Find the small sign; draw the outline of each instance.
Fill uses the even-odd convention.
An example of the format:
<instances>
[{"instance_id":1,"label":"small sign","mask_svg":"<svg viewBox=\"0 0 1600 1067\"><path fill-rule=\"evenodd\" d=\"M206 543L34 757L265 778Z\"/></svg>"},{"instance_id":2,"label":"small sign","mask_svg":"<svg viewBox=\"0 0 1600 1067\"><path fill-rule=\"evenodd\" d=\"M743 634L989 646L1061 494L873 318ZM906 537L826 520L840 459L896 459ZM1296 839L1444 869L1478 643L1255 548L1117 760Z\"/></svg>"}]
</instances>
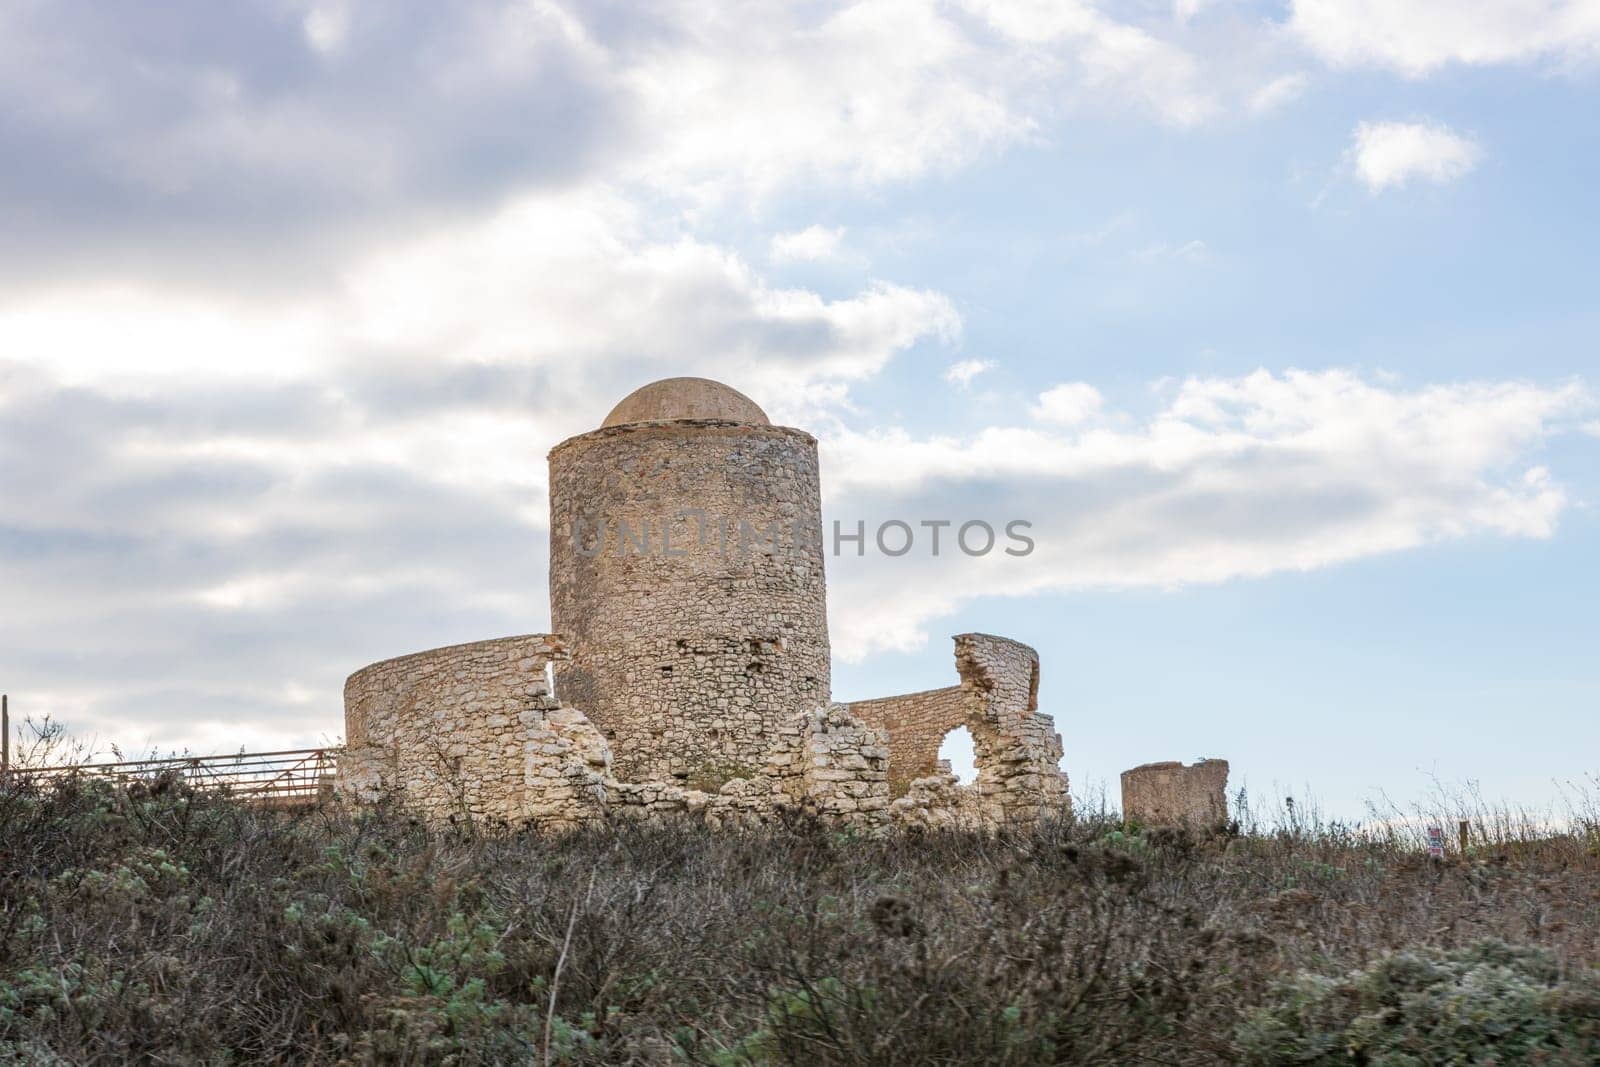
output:
<instances>
[{"instance_id":1,"label":"small sign","mask_svg":"<svg viewBox=\"0 0 1600 1067\"><path fill-rule=\"evenodd\" d=\"M1442 826L1430 825L1426 828L1427 838L1427 854L1432 858L1442 859L1445 853L1444 844L1444 834Z\"/></svg>"}]
</instances>

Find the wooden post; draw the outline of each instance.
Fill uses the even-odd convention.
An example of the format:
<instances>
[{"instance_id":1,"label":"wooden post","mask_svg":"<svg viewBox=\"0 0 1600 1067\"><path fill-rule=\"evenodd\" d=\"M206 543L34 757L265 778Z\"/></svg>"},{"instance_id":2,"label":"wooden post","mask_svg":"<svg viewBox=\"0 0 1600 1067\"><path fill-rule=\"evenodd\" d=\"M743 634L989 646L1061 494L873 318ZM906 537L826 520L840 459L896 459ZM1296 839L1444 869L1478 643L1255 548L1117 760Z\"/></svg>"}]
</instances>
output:
<instances>
[{"instance_id":1,"label":"wooden post","mask_svg":"<svg viewBox=\"0 0 1600 1067\"><path fill-rule=\"evenodd\" d=\"M0 694L0 785L8 781L9 774L10 752L10 736L8 695Z\"/></svg>"},{"instance_id":2,"label":"wooden post","mask_svg":"<svg viewBox=\"0 0 1600 1067\"><path fill-rule=\"evenodd\" d=\"M1467 853L1469 840L1469 820L1463 819L1458 822L1458 832L1460 852L1464 857Z\"/></svg>"}]
</instances>

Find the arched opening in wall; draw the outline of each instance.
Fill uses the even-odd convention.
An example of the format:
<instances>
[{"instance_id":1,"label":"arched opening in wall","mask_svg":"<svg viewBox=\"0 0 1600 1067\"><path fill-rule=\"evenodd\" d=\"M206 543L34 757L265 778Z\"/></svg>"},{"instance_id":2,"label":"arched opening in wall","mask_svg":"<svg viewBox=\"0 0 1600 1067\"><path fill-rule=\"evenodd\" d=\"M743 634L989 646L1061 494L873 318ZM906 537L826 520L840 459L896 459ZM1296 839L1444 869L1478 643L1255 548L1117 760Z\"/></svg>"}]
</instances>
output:
<instances>
[{"instance_id":1,"label":"arched opening in wall","mask_svg":"<svg viewBox=\"0 0 1600 1067\"><path fill-rule=\"evenodd\" d=\"M950 770L962 785L971 785L976 779L976 761L974 744L972 735L966 726L962 725L951 730L944 736L936 757L941 763L948 762Z\"/></svg>"}]
</instances>

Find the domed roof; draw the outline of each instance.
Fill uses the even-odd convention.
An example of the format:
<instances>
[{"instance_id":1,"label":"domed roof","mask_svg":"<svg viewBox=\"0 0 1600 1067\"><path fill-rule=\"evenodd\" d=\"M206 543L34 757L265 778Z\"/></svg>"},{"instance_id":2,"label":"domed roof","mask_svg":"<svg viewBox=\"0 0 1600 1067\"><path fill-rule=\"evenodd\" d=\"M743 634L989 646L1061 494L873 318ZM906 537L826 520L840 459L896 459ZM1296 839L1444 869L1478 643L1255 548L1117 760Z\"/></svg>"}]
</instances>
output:
<instances>
[{"instance_id":1,"label":"domed roof","mask_svg":"<svg viewBox=\"0 0 1600 1067\"><path fill-rule=\"evenodd\" d=\"M741 393L716 381L695 377L675 377L655 381L632 392L615 406L602 423L602 428L638 423L701 419L714 419L770 426L770 420L757 404Z\"/></svg>"}]
</instances>

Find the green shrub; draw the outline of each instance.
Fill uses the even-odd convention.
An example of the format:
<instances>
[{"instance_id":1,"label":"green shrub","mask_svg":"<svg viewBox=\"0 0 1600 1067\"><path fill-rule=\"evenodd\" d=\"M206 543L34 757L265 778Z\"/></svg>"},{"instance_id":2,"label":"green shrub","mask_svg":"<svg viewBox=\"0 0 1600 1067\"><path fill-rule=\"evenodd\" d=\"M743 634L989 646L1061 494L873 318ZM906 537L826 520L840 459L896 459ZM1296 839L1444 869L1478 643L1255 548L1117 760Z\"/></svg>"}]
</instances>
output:
<instances>
[{"instance_id":1,"label":"green shrub","mask_svg":"<svg viewBox=\"0 0 1600 1067\"><path fill-rule=\"evenodd\" d=\"M1264 1064L1369 1064L1381 1067L1445 1064L1535 1063L1585 1065L1600 1061L1600 984L1588 976L1563 981L1549 952L1485 939L1466 949L1450 951L1408 951L1388 955L1367 968L1339 978L1303 973L1275 990L1275 1003L1254 1011L1240 1027L1240 1042L1249 1062Z\"/></svg>"}]
</instances>

